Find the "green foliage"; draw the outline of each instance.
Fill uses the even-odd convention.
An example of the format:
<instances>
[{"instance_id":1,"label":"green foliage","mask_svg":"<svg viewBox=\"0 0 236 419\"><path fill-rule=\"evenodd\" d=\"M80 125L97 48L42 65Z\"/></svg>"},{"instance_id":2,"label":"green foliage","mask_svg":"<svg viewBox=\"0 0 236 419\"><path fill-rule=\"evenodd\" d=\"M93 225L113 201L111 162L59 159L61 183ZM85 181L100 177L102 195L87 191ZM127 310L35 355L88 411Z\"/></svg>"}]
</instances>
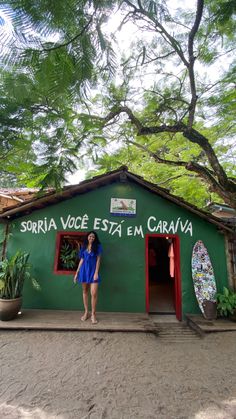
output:
<instances>
[{"instance_id":1,"label":"green foliage","mask_svg":"<svg viewBox=\"0 0 236 419\"><path fill-rule=\"evenodd\" d=\"M30 266L28 262L29 254L24 252L19 251L9 259L7 258L0 262L0 298L5 299L13 299L22 296L23 287L25 282L30 279L34 287L38 290L40 289L38 282L33 278L31 277L30 270Z\"/></svg>"},{"instance_id":2,"label":"green foliage","mask_svg":"<svg viewBox=\"0 0 236 419\"><path fill-rule=\"evenodd\" d=\"M16 174L6 173L2 171L0 181L0 188L22 187L21 186L23 187L24 185L19 184L19 183L15 175Z\"/></svg>"},{"instance_id":3,"label":"green foliage","mask_svg":"<svg viewBox=\"0 0 236 419\"><path fill-rule=\"evenodd\" d=\"M6 48L3 52L3 58L7 64L29 68L31 73L44 82L49 96L54 97L59 94L66 94L73 87L73 93L85 89L88 82L95 83L97 76L96 64L100 63L100 71L103 67L109 71L113 71L112 64L114 60L110 43L101 28L112 8L109 2L100 2L84 0L78 2L74 0L65 1L61 0L53 1L49 0L43 1L26 1L6 2L3 8L4 13L12 23L13 29L12 37L4 38Z\"/></svg>"},{"instance_id":4,"label":"green foliage","mask_svg":"<svg viewBox=\"0 0 236 419\"><path fill-rule=\"evenodd\" d=\"M236 309L236 293L231 290L224 287L223 289L223 293L217 293L216 297L217 299L217 309L220 315L226 317L228 317L230 314L233 315Z\"/></svg>"},{"instance_id":5,"label":"green foliage","mask_svg":"<svg viewBox=\"0 0 236 419\"><path fill-rule=\"evenodd\" d=\"M128 146L121 148L117 151L113 153L104 155L98 159L97 164L95 169L88 171L87 178L102 174L108 171L116 169L122 165L128 166L130 171L142 177L148 181L166 189L173 194L200 208L204 208L209 203L220 199L213 192L209 192L205 183L193 174L187 173L185 168L159 165L146 153L142 153L133 146Z\"/></svg>"},{"instance_id":6,"label":"green foliage","mask_svg":"<svg viewBox=\"0 0 236 419\"><path fill-rule=\"evenodd\" d=\"M65 182L66 173L70 173L75 170L78 159L78 150L77 125L75 121L75 115L67 98L50 100L48 97L42 97L42 93L38 84L32 85L32 79L28 76L24 75L24 84L22 85L21 75L17 74L14 76L2 71L2 111L1 109L2 123L0 129L0 143L2 146L0 150L0 173L18 178L18 184L30 186L52 186L58 188Z\"/></svg>"},{"instance_id":7,"label":"green foliage","mask_svg":"<svg viewBox=\"0 0 236 419\"><path fill-rule=\"evenodd\" d=\"M235 19L236 13L236 5L234 0L207 0L206 2L211 13L211 28L215 31L219 31L221 36L226 35L230 38L233 39L236 27L236 23Z\"/></svg>"},{"instance_id":8,"label":"green foliage","mask_svg":"<svg viewBox=\"0 0 236 419\"><path fill-rule=\"evenodd\" d=\"M196 14L195 4L179 4L177 8L168 7L166 3L147 0L140 2L118 1L68 0L49 0L41 1L17 0L3 3L2 10L12 24L12 31L2 31L0 36L3 45L1 57L5 66L1 71L1 82L0 172L16 176L19 183L29 186L52 186L58 189L65 184L67 174L92 161L103 171L125 163L135 172L200 206L212 197L212 185L203 177L187 168L189 163L199 164L206 174L209 170L217 183L218 179L210 157L199 144L188 141L182 132L141 135L130 115L119 114L105 123L100 119L111 112L115 113L120 106L127 106L143 127L171 126L177 124L188 124L189 112L192 106L191 97L196 95L196 105L192 127L206 139L215 151L225 175L235 178L232 139L235 134L235 2L228 0L207 0L204 4L203 15L193 43L194 64L192 82L189 77L189 34L194 25ZM115 28L109 28L109 17L116 13L120 13L120 31L126 31L126 23L135 25L135 36L125 33L127 40L133 39L120 55L120 45ZM156 153L163 165L153 161L152 153ZM218 190L226 189L225 180ZM165 161L172 161L172 165L164 166ZM230 193L235 190L231 183ZM193 84L197 90L193 95Z\"/></svg>"},{"instance_id":9,"label":"green foliage","mask_svg":"<svg viewBox=\"0 0 236 419\"><path fill-rule=\"evenodd\" d=\"M60 257L61 267L62 269L71 270L76 270L77 264L77 256L78 250L73 247L70 243L66 242L64 242L61 247L60 250Z\"/></svg>"},{"instance_id":10,"label":"green foliage","mask_svg":"<svg viewBox=\"0 0 236 419\"><path fill-rule=\"evenodd\" d=\"M97 74L101 75L105 71L112 74L115 66L115 58L110 42L102 29L112 6L107 1L94 2L83 0L79 2L72 0L65 2L61 0L40 2L23 0L18 2L5 2L1 9L3 19L8 18L12 31L4 31L4 24L0 34L3 46L1 53L2 65L0 77L1 92L0 171L13 174L18 178L18 182L27 186L54 186L59 189L65 182L66 174L74 172L80 159L79 150L82 140L79 133L76 108L80 102L87 100L88 85L93 86L97 80Z\"/></svg>"}]
</instances>

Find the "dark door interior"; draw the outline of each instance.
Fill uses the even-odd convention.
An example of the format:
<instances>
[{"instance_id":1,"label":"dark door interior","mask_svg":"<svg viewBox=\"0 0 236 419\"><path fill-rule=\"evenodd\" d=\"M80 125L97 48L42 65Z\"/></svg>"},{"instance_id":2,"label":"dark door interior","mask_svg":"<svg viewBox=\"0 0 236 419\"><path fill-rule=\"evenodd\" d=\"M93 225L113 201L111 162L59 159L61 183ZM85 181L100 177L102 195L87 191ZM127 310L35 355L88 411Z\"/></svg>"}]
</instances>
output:
<instances>
[{"instance_id":1,"label":"dark door interior","mask_svg":"<svg viewBox=\"0 0 236 419\"><path fill-rule=\"evenodd\" d=\"M170 268L171 248L170 250L171 243L173 251L173 239L166 237L149 237L148 242L148 266L149 300L149 312L154 313L161 313L165 314L170 313L175 313L175 280L173 272Z\"/></svg>"}]
</instances>

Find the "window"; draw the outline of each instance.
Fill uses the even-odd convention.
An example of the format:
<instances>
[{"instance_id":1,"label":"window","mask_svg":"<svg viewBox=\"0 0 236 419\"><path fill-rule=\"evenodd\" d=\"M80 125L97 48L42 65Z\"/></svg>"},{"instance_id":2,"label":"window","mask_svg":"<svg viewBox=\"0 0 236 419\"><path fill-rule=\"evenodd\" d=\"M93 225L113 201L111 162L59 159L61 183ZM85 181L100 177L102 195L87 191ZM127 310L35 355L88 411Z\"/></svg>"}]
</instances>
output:
<instances>
[{"instance_id":1,"label":"window","mask_svg":"<svg viewBox=\"0 0 236 419\"><path fill-rule=\"evenodd\" d=\"M88 233L74 233L60 232L57 234L56 245L56 252L54 266L54 273L61 274L69 274L75 272L77 268L79 262L79 258L78 254Z\"/></svg>"}]
</instances>

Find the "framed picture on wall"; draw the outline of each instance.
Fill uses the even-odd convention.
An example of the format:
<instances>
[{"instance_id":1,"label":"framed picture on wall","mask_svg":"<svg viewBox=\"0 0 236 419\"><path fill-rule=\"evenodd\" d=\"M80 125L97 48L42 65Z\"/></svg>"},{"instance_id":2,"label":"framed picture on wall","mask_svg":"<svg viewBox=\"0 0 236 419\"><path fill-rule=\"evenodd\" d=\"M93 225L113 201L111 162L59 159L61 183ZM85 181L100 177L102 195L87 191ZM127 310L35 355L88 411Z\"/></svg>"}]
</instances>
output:
<instances>
[{"instance_id":1,"label":"framed picture on wall","mask_svg":"<svg viewBox=\"0 0 236 419\"><path fill-rule=\"evenodd\" d=\"M136 216L136 199L116 198L111 198L110 209L110 214L112 215L123 216L127 216L131 217Z\"/></svg>"}]
</instances>

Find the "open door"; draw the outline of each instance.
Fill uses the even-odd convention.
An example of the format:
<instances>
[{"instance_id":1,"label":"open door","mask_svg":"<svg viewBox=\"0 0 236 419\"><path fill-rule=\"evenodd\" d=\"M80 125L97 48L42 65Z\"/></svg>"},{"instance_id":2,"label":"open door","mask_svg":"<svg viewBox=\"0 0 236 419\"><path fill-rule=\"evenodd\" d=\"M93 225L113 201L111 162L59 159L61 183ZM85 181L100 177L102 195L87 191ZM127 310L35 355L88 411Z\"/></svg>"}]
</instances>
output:
<instances>
[{"instance_id":1,"label":"open door","mask_svg":"<svg viewBox=\"0 0 236 419\"><path fill-rule=\"evenodd\" d=\"M152 234L146 236L146 309L148 313L169 314L175 314L178 320L181 320L182 315L181 298L180 275L180 262L179 239L177 235L158 235Z\"/></svg>"}]
</instances>

